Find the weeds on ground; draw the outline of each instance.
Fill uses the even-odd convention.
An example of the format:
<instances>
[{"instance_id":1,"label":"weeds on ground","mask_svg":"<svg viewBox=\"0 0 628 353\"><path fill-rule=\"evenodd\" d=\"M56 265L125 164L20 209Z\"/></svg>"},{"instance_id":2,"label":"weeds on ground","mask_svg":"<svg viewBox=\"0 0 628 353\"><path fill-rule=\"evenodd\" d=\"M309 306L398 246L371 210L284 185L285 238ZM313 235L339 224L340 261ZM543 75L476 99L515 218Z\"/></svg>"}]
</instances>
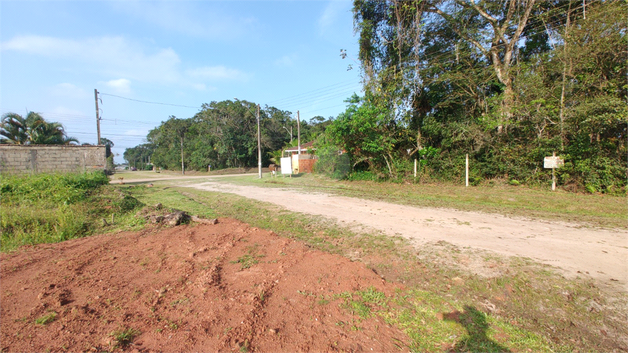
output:
<instances>
[{"instance_id":1,"label":"weeds on ground","mask_svg":"<svg viewBox=\"0 0 628 353\"><path fill-rule=\"evenodd\" d=\"M120 227L136 227L143 224L143 220L135 218L133 212L140 204L136 199L109 186L107 176L100 172L75 174L42 174L22 176L12 176L0 175L0 197L2 204L0 211L0 223L1 241L0 250L4 252L13 250L23 245L32 245L42 243L53 243L101 232L111 231Z\"/></svg>"},{"instance_id":2,"label":"weeds on ground","mask_svg":"<svg viewBox=\"0 0 628 353\"><path fill-rule=\"evenodd\" d=\"M122 328L115 331L110 334L116 341L115 345L121 347L125 347L129 345L133 341L135 337L139 335L141 332L132 328Z\"/></svg>"},{"instance_id":3,"label":"weeds on ground","mask_svg":"<svg viewBox=\"0 0 628 353\"><path fill-rule=\"evenodd\" d=\"M56 319L57 315L57 313L53 311L52 311L40 317L35 320L35 323L39 325L45 325L52 322Z\"/></svg>"},{"instance_id":4,"label":"weeds on ground","mask_svg":"<svg viewBox=\"0 0 628 353\"><path fill-rule=\"evenodd\" d=\"M258 254L257 249L257 243L253 246L247 247L247 253L237 258L237 260L231 261L231 263L239 263L241 267L239 268L242 270L247 269L260 262L258 259L264 257L264 254Z\"/></svg>"}]
</instances>

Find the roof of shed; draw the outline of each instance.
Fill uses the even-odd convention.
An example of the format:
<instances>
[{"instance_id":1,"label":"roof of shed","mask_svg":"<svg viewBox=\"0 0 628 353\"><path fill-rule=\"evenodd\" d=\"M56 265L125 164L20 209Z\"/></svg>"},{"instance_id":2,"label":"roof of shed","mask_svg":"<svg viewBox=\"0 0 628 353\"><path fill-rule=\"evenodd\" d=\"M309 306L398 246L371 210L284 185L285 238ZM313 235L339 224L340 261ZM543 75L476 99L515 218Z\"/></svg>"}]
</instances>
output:
<instances>
[{"instance_id":1,"label":"roof of shed","mask_svg":"<svg viewBox=\"0 0 628 353\"><path fill-rule=\"evenodd\" d=\"M313 146L314 142L312 141L304 144L301 144L301 151L304 151L308 149L315 149ZM284 152L298 152L298 146L297 146L286 149L285 148Z\"/></svg>"}]
</instances>

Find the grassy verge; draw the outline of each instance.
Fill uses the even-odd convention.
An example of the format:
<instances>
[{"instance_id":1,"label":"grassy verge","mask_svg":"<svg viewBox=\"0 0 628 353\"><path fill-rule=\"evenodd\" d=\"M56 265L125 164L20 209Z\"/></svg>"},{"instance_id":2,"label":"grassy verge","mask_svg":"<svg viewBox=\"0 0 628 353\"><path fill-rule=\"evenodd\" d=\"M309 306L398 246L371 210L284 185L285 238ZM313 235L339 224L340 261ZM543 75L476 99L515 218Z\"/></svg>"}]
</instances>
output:
<instances>
[{"instance_id":1,"label":"grassy verge","mask_svg":"<svg viewBox=\"0 0 628 353\"><path fill-rule=\"evenodd\" d=\"M254 201L231 194L214 193L185 188L158 186L152 188L120 186L147 205L160 202L167 206L210 217L234 217L256 227L271 229L280 235L302 241L317 249L346 256L361 261L388 280L404 284L405 288L392 297L383 299L379 293L347 293L345 307L356 314L357 320L364 315L381 315L390 323L404 330L411 338L410 348L415 351L546 351L619 351L626 348L623 340L628 334L626 319L621 313L625 312L626 296L603 293L592 281L583 279L568 280L556 274L549 268L521 258L503 258L487 253L458 248L444 242L417 250L402 238L373 234L357 233L321 218L289 212L271 204ZM468 271L470 264L481 271Z\"/></svg>"},{"instance_id":2,"label":"grassy verge","mask_svg":"<svg viewBox=\"0 0 628 353\"><path fill-rule=\"evenodd\" d=\"M0 196L2 203L0 210L1 252L11 251L23 245L32 245L42 243L53 243L101 232L109 232L121 228L138 227L143 224L143 220L134 217L134 211L140 204L137 200L108 185L108 178L102 173L86 173L82 174L47 174L12 176L0 176Z\"/></svg>"},{"instance_id":3,"label":"grassy verge","mask_svg":"<svg viewBox=\"0 0 628 353\"><path fill-rule=\"evenodd\" d=\"M377 200L422 207L437 207L502 214L512 216L565 221L600 227L628 229L626 198L615 196L571 193L560 191L552 192L548 190L533 189L521 186L504 185L468 187L450 184L407 184L381 183L369 181L337 181L319 175L305 174L294 178L279 177L271 178L267 174L265 178L259 179L255 176L213 179L212 181L272 188L283 187L295 188L346 196Z\"/></svg>"}]
</instances>

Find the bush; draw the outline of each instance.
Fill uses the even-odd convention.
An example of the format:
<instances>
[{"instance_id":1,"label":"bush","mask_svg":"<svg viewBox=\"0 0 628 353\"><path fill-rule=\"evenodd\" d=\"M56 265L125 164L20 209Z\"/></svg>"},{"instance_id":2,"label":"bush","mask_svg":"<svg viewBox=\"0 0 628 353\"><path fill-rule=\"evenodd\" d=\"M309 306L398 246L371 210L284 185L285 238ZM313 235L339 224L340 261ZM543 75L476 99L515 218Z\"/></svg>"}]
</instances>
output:
<instances>
[{"instance_id":1,"label":"bush","mask_svg":"<svg viewBox=\"0 0 628 353\"><path fill-rule=\"evenodd\" d=\"M377 174L374 173L369 171L356 171L351 173L350 173L347 178L348 180L355 181L381 181Z\"/></svg>"},{"instance_id":2,"label":"bush","mask_svg":"<svg viewBox=\"0 0 628 353\"><path fill-rule=\"evenodd\" d=\"M144 204L132 196L126 195L117 203L121 211L126 212L134 210L134 209L142 207Z\"/></svg>"},{"instance_id":3,"label":"bush","mask_svg":"<svg viewBox=\"0 0 628 353\"><path fill-rule=\"evenodd\" d=\"M2 200L0 215L1 251L8 251L27 244L51 243L86 236L108 225L106 221L112 213L116 213L116 220L124 219L132 221L132 216L125 216L131 211L142 205L139 201L114 190L108 183L107 177L101 172L77 174L44 174L25 176L0 176L0 196Z\"/></svg>"},{"instance_id":4,"label":"bush","mask_svg":"<svg viewBox=\"0 0 628 353\"><path fill-rule=\"evenodd\" d=\"M4 203L39 202L48 202L67 204L71 204L84 199L101 185L105 185L109 183L108 177L102 172L90 172L92 173L70 174L40 174L24 176L0 176L0 195Z\"/></svg>"},{"instance_id":5,"label":"bush","mask_svg":"<svg viewBox=\"0 0 628 353\"><path fill-rule=\"evenodd\" d=\"M326 145L319 147L318 152L319 158L315 165L315 172L323 174L338 180L346 178L351 168L349 155L345 153L340 153L341 149L337 146L331 145Z\"/></svg>"}]
</instances>

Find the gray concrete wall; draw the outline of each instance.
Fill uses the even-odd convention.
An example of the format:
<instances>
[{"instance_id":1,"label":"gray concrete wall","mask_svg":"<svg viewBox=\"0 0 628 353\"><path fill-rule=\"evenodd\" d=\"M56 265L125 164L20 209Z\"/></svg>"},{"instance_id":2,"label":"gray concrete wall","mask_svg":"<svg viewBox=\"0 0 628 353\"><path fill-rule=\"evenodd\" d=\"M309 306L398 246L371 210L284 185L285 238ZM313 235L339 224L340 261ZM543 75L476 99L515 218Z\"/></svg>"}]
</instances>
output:
<instances>
[{"instance_id":1,"label":"gray concrete wall","mask_svg":"<svg viewBox=\"0 0 628 353\"><path fill-rule=\"evenodd\" d=\"M0 173L16 174L25 173L60 172L79 172L101 170L106 169L106 160L105 156L106 150L106 146L84 146L62 145L18 145L2 144L0 147Z\"/></svg>"}]
</instances>

